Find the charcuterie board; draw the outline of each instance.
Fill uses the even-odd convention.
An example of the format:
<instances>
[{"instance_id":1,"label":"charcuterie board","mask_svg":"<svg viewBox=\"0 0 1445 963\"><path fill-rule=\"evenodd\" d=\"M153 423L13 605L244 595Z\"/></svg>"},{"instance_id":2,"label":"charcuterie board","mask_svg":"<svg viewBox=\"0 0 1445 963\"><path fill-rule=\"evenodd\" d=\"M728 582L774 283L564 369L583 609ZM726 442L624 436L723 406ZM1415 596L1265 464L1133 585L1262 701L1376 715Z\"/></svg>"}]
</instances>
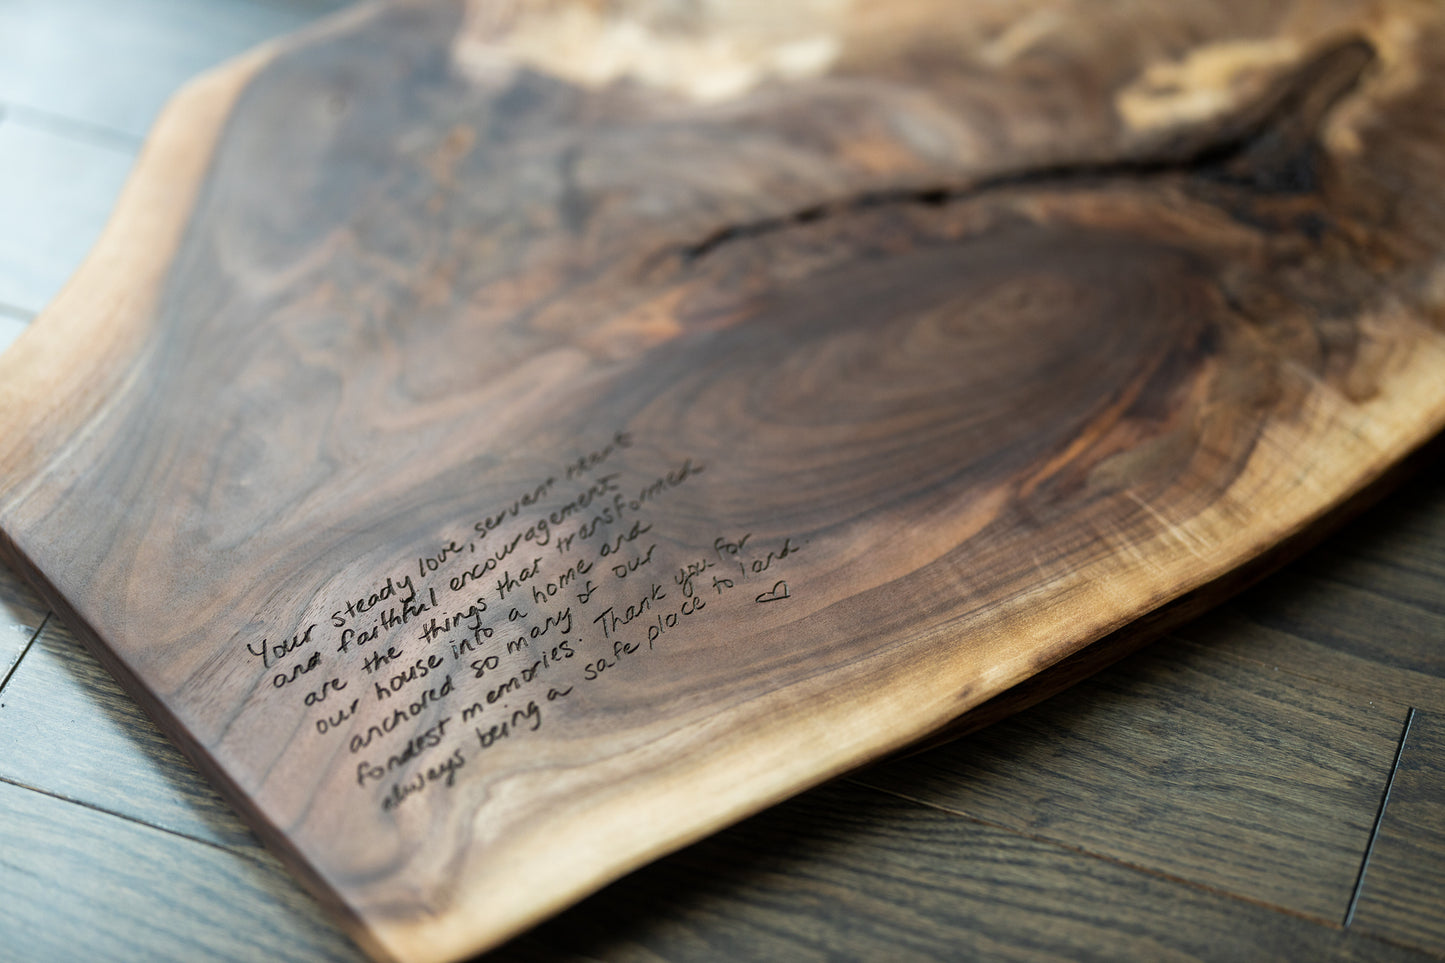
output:
<instances>
[{"instance_id":1,"label":"charcuterie board","mask_svg":"<svg viewBox=\"0 0 1445 963\"><path fill-rule=\"evenodd\" d=\"M1183 599L1208 599L1276 549L1331 517L1445 425L1445 93L1429 81L1445 58L1445 11L1422 3L1136 4L1102 11L1085 3L669 6L434 1L365 7L197 79L163 113L102 242L62 295L0 361L0 525L8 555L366 950L382 960L448 960L483 950L646 861L816 783L944 730L966 712Z\"/></svg>"}]
</instances>

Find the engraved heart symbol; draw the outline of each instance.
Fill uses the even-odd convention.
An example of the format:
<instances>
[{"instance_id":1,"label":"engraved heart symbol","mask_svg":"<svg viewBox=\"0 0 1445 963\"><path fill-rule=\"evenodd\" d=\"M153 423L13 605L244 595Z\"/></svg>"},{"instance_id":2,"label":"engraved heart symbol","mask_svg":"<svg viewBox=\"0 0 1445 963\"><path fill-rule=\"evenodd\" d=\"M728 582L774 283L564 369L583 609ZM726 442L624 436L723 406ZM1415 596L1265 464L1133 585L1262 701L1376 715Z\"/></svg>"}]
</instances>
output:
<instances>
[{"instance_id":1,"label":"engraved heart symbol","mask_svg":"<svg viewBox=\"0 0 1445 963\"><path fill-rule=\"evenodd\" d=\"M775 583L771 591L762 593L756 596L755 601L758 603L770 602L785 599L790 597L787 581L781 580Z\"/></svg>"}]
</instances>

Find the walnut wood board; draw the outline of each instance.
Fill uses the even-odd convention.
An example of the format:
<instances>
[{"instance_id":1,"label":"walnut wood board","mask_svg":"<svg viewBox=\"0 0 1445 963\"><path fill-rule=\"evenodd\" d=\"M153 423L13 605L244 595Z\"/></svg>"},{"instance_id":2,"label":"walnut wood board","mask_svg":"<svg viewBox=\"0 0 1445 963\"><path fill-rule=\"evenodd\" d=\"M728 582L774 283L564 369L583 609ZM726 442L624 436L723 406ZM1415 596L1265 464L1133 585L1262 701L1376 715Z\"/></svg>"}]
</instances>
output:
<instances>
[{"instance_id":1,"label":"walnut wood board","mask_svg":"<svg viewBox=\"0 0 1445 963\"><path fill-rule=\"evenodd\" d=\"M1445 57L1445 11L1417 3L1174 4L826 5L684 12L662 5L438 3L371 7L255 53L192 84L163 113L100 245L61 295L0 360L0 524L8 553L261 835L377 959L452 960L493 945L632 868L837 773L923 738L1030 676L1183 597L1199 598L1332 513L1445 425L1445 94L1428 81Z\"/></svg>"}]
</instances>

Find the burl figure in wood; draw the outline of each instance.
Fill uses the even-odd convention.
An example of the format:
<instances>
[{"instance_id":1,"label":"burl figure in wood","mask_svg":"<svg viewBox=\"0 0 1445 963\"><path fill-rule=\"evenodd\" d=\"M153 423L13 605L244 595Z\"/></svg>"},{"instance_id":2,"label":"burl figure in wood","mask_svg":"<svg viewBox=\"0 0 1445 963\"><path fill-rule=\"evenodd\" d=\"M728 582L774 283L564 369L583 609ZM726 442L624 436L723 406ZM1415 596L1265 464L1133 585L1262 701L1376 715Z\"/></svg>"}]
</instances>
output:
<instances>
[{"instance_id":1,"label":"burl figure in wood","mask_svg":"<svg viewBox=\"0 0 1445 963\"><path fill-rule=\"evenodd\" d=\"M196 80L163 114L104 239L68 288L0 362L0 521L9 555L248 820L378 959L444 961L485 949L651 858L850 768L927 736L1032 675L1182 598L1206 598L1263 555L1337 511L1445 423L1445 6L1422 2L824 2L739 4L438 1L367 7Z\"/></svg>"}]
</instances>

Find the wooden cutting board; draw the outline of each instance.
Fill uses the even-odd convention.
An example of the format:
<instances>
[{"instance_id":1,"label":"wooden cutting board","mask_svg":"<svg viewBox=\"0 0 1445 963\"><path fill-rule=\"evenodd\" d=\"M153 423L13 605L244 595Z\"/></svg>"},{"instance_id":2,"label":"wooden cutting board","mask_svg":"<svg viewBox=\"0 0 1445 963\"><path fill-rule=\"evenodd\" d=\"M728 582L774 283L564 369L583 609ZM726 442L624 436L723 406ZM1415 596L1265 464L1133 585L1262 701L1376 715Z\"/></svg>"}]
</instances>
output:
<instances>
[{"instance_id":1,"label":"wooden cutting board","mask_svg":"<svg viewBox=\"0 0 1445 963\"><path fill-rule=\"evenodd\" d=\"M632 868L819 781L931 735L1029 677L1180 602L1213 597L1281 544L1310 531L1445 425L1445 87L1445 7L1416 2L1074 2L705 4L435 1L371 7L234 63L186 88L162 116L104 239L67 290L0 361L0 523L7 552L238 809L378 960L454 960L492 945Z\"/></svg>"}]
</instances>

